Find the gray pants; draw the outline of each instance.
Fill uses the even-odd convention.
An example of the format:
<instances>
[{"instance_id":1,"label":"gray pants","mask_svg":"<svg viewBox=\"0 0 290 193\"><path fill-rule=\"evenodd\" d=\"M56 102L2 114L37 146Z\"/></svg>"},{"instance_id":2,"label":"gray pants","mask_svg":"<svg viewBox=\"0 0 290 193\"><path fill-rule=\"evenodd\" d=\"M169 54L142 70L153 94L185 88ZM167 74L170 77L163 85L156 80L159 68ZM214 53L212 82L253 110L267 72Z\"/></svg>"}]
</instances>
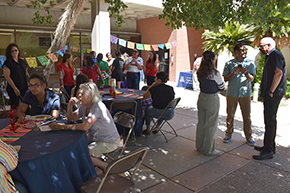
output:
<instances>
[{"instance_id":1,"label":"gray pants","mask_svg":"<svg viewBox=\"0 0 290 193\"><path fill-rule=\"evenodd\" d=\"M214 94L207 94L200 92L200 93L197 104L198 110L198 121L196 133L196 148L199 150L204 150L204 154L211 154L215 149L215 133L217 128L217 124L219 111L220 102L219 100L218 93Z\"/></svg>"}]
</instances>

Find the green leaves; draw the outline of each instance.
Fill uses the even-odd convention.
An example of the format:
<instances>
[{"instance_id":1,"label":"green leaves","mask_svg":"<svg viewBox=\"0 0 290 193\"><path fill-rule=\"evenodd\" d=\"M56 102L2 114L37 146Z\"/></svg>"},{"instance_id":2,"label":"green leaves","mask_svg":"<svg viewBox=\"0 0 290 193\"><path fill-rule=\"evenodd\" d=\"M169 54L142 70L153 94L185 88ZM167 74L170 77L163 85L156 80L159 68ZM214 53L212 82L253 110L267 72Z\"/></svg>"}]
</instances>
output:
<instances>
[{"instance_id":1,"label":"green leaves","mask_svg":"<svg viewBox=\"0 0 290 193\"><path fill-rule=\"evenodd\" d=\"M32 19L33 23L37 25L41 25L46 23L52 25L54 24L53 19L52 21L53 17L50 13L47 7L43 6L48 2L48 0L35 0L34 3L34 9L37 11L33 13L34 17ZM46 15L43 15L37 10L40 9L43 7L45 12L46 12ZM50 7L51 6L53 6L55 2L52 0L49 1Z\"/></svg>"},{"instance_id":2,"label":"green leaves","mask_svg":"<svg viewBox=\"0 0 290 193\"><path fill-rule=\"evenodd\" d=\"M253 33L254 28L247 25L243 25L238 22L227 21L224 28L219 30L218 32L206 30L205 31L202 35L202 37L206 39L203 44L204 44L203 49L206 50L210 50L217 54L219 54L224 51L227 50L234 56L235 56L233 48L239 42L243 42L247 45L251 45L251 39L253 39L255 35L254 31Z\"/></svg>"},{"instance_id":3,"label":"green leaves","mask_svg":"<svg viewBox=\"0 0 290 193\"><path fill-rule=\"evenodd\" d=\"M128 7L125 3L124 4L122 0L104 0L106 1L104 2L109 4L108 10L109 14L109 16L114 18L115 20L116 18L116 24L115 24L118 30L119 29L121 28L123 23L125 23L125 22L122 15L121 16L121 11L127 8Z\"/></svg>"}]
</instances>

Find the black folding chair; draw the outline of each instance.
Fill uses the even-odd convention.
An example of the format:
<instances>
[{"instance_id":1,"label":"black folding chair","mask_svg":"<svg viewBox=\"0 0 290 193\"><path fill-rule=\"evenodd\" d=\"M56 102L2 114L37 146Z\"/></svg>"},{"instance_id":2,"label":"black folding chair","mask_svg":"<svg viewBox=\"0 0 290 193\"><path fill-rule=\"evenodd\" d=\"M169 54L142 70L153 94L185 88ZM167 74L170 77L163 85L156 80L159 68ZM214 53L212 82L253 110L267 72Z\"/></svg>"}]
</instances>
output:
<instances>
[{"instance_id":1,"label":"black folding chair","mask_svg":"<svg viewBox=\"0 0 290 193\"><path fill-rule=\"evenodd\" d=\"M97 193L101 192L106 193L110 193L112 192L117 193L132 192L134 188L134 182L132 181L135 174L145 157L147 153L147 147L142 147L137 150L127 154L121 157L114 160L109 164L105 173L101 175L91 179L83 183L80 188L83 193ZM122 175L117 175L125 173L126 171L130 174L129 178Z\"/></svg>"},{"instance_id":2,"label":"black folding chair","mask_svg":"<svg viewBox=\"0 0 290 193\"><path fill-rule=\"evenodd\" d=\"M118 112L114 114L113 119L115 123L119 125L129 129L128 133L126 137L124 137L125 141L124 140L124 145L120 154L121 156L127 144L129 138L132 133L132 135L134 142L135 146L136 144L136 139L134 129L135 124L136 120L137 106L137 102L133 100L129 100L127 101L114 101L110 106L110 110L111 114L114 110L117 110ZM133 109L133 114L130 114L123 111L127 110L131 110L129 109Z\"/></svg>"},{"instance_id":3,"label":"black folding chair","mask_svg":"<svg viewBox=\"0 0 290 193\"><path fill-rule=\"evenodd\" d=\"M180 97L173 99L166 107L160 115L159 117L153 117L152 120L154 124L153 125L150 130L151 132L155 130L155 128L157 125L159 120L164 120L160 126L158 127L160 128L158 128L161 133L164 137L167 143L168 141L165 135L162 130L162 128L166 122L169 126L170 126L174 133L175 133L176 137L178 136L174 128L173 127L168 121L172 119L173 118L169 119L166 119L162 118L162 115L167 111L165 110L171 109L175 109L181 99ZM155 121L154 118L157 118Z\"/></svg>"}]
</instances>

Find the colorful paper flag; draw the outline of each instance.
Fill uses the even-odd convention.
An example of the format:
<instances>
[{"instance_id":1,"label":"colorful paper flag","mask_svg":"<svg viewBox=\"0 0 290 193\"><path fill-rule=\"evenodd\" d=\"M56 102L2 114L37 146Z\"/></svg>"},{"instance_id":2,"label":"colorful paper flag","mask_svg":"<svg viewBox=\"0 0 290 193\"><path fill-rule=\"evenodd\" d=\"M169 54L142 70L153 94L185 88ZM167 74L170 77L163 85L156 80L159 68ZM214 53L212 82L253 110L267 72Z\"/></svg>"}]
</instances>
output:
<instances>
[{"instance_id":1,"label":"colorful paper flag","mask_svg":"<svg viewBox=\"0 0 290 193\"><path fill-rule=\"evenodd\" d=\"M68 45L66 45L65 48L66 50L70 50L68 48Z\"/></svg>"},{"instance_id":2,"label":"colorful paper flag","mask_svg":"<svg viewBox=\"0 0 290 193\"><path fill-rule=\"evenodd\" d=\"M117 44L118 42L118 38L114 36L111 35L111 36L110 40L111 38L111 43Z\"/></svg>"},{"instance_id":3,"label":"colorful paper flag","mask_svg":"<svg viewBox=\"0 0 290 193\"><path fill-rule=\"evenodd\" d=\"M126 43L127 41L119 38L119 45L124 46L122 47L126 47Z\"/></svg>"},{"instance_id":4,"label":"colorful paper flag","mask_svg":"<svg viewBox=\"0 0 290 193\"><path fill-rule=\"evenodd\" d=\"M144 50L143 44L136 43L136 49L140 50Z\"/></svg>"},{"instance_id":5,"label":"colorful paper flag","mask_svg":"<svg viewBox=\"0 0 290 193\"><path fill-rule=\"evenodd\" d=\"M65 55L59 50L54 53L56 53L61 55L61 56Z\"/></svg>"},{"instance_id":6,"label":"colorful paper flag","mask_svg":"<svg viewBox=\"0 0 290 193\"><path fill-rule=\"evenodd\" d=\"M30 68L34 68L37 67L37 62L35 57L27 57L29 58L25 58Z\"/></svg>"},{"instance_id":7,"label":"colorful paper flag","mask_svg":"<svg viewBox=\"0 0 290 193\"><path fill-rule=\"evenodd\" d=\"M91 49L88 49L86 50L88 54L89 53L93 50Z\"/></svg>"},{"instance_id":8,"label":"colorful paper flag","mask_svg":"<svg viewBox=\"0 0 290 193\"><path fill-rule=\"evenodd\" d=\"M0 67L2 67L6 59L6 56L2 55L0 55Z\"/></svg>"},{"instance_id":9,"label":"colorful paper flag","mask_svg":"<svg viewBox=\"0 0 290 193\"><path fill-rule=\"evenodd\" d=\"M63 53L67 52L66 51L66 46L62 48L59 50Z\"/></svg>"},{"instance_id":10,"label":"colorful paper flag","mask_svg":"<svg viewBox=\"0 0 290 193\"><path fill-rule=\"evenodd\" d=\"M85 47L83 51L85 54L87 50Z\"/></svg>"},{"instance_id":11,"label":"colorful paper flag","mask_svg":"<svg viewBox=\"0 0 290 193\"><path fill-rule=\"evenodd\" d=\"M53 53L51 53L47 55L50 59L51 60L53 61L51 62L57 62L58 60L55 54Z\"/></svg>"},{"instance_id":12,"label":"colorful paper flag","mask_svg":"<svg viewBox=\"0 0 290 193\"><path fill-rule=\"evenodd\" d=\"M177 41L173 41L172 43L171 41L172 47L176 47L177 45Z\"/></svg>"},{"instance_id":13,"label":"colorful paper flag","mask_svg":"<svg viewBox=\"0 0 290 193\"><path fill-rule=\"evenodd\" d=\"M74 52L78 52L79 49L76 47L72 47L72 51Z\"/></svg>"},{"instance_id":14,"label":"colorful paper flag","mask_svg":"<svg viewBox=\"0 0 290 193\"><path fill-rule=\"evenodd\" d=\"M164 49L164 44L160 44L157 46L161 49Z\"/></svg>"},{"instance_id":15,"label":"colorful paper flag","mask_svg":"<svg viewBox=\"0 0 290 193\"><path fill-rule=\"evenodd\" d=\"M153 50L155 51L159 51L158 45L152 45Z\"/></svg>"},{"instance_id":16,"label":"colorful paper flag","mask_svg":"<svg viewBox=\"0 0 290 193\"><path fill-rule=\"evenodd\" d=\"M136 48L135 47L135 43L133 42L128 41L127 44L127 48L132 49Z\"/></svg>"},{"instance_id":17,"label":"colorful paper flag","mask_svg":"<svg viewBox=\"0 0 290 193\"><path fill-rule=\"evenodd\" d=\"M44 66L49 65L50 64L50 60L45 56L41 56L37 57L37 58L43 67Z\"/></svg>"},{"instance_id":18,"label":"colorful paper flag","mask_svg":"<svg viewBox=\"0 0 290 193\"><path fill-rule=\"evenodd\" d=\"M150 51L151 49L151 45L145 44L144 43L144 48L146 51Z\"/></svg>"},{"instance_id":19,"label":"colorful paper flag","mask_svg":"<svg viewBox=\"0 0 290 193\"><path fill-rule=\"evenodd\" d=\"M167 43L165 44L166 48L167 49L173 48L172 47L171 43Z\"/></svg>"}]
</instances>

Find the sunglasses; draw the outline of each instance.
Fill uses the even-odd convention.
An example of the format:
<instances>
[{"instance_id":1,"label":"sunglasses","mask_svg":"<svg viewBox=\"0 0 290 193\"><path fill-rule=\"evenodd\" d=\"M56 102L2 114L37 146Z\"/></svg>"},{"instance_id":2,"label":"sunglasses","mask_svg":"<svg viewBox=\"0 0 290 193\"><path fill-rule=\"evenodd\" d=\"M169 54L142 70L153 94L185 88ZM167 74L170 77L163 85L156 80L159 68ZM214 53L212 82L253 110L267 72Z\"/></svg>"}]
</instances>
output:
<instances>
[{"instance_id":1,"label":"sunglasses","mask_svg":"<svg viewBox=\"0 0 290 193\"><path fill-rule=\"evenodd\" d=\"M19 50L17 49L13 49L15 50L11 50L11 53L16 52Z\"/></svg>"},{"instance_id":2,"label":"sunglasses","mask_svg":"<svg viewBox=\"0 0 290 193\"><path fill-rule=\"evenodd\" d=\"M259 48L262 48L266 46L268 44L263 44L265 45L260 45Z\"/></svg>"},{"instance_id":3,"label":"sunglasses","mask_svg":"<svg viewBox=\"0 0 290 193\"><path fill-rule=\"evenodd\" d=\"M244 52L249 50L246 48L242 48L244 49L239 49L239 50Z\"/></svg>"},{"instance_id":4,"label":"sunglasses","mask_svg":"<svg viewBox=\"0 0 290 193\"><path fill-rule=\"evenodd\" d=\"M92 91L93 90L89 83L85 83L84 86L85 86L91 90Z\"/></svg>"}]
</instances>

